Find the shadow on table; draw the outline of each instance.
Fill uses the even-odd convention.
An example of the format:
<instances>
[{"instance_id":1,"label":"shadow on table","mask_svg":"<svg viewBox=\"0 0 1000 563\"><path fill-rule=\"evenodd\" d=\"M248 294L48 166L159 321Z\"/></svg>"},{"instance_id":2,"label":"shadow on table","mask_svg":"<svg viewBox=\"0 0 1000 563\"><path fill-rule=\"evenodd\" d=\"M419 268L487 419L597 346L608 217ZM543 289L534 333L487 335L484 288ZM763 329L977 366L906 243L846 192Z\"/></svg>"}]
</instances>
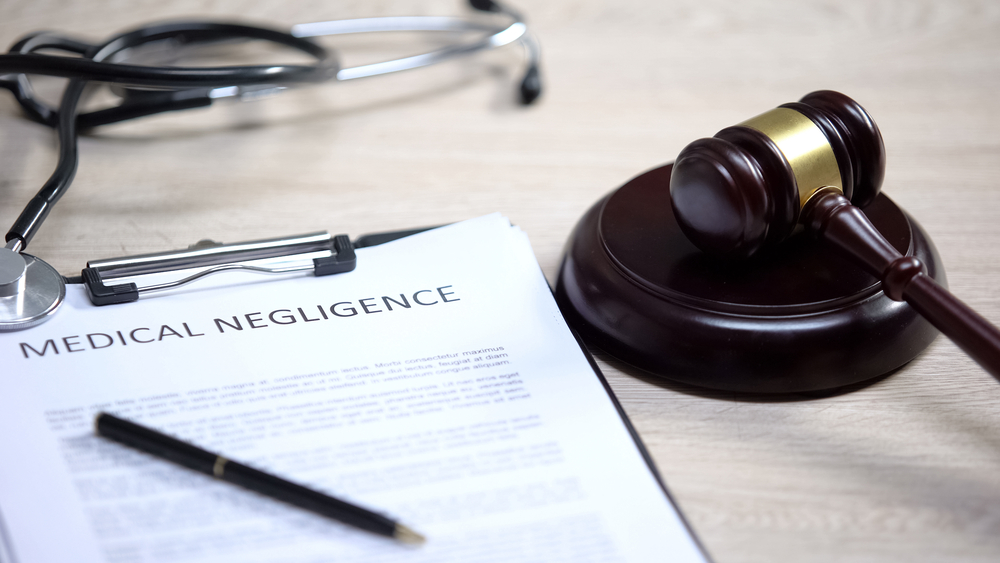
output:
<instances>
[{"instance_id":1,"label":"shadow on table","mask_svg":"<svg viewBox=\"0 0 1000 563\"><path fill-rule=\"evenodd\" d=\"M878 383L893 375L905 365L880 376L849 385L826 390L794 393L748 393L705 388L673 380L644 371L623 362L596 348L592 348L591 352L595 358L632 377L667 390L703 398L752 403L776 403L799 402L824 399L843 395L863 389Z\"/></svg>"}]
</instances>

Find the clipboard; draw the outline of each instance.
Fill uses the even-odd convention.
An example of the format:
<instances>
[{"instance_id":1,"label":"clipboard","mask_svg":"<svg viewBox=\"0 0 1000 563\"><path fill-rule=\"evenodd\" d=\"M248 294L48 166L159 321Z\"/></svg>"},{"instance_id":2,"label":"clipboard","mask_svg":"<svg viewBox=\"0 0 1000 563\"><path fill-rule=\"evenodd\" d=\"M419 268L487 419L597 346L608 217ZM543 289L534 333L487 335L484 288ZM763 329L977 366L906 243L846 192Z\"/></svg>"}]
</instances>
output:
<instances>
[{"instance_id":1,"label":"clipboard","mask_svg":"<svg viewBox=\"0 0 1000 563\"><path fill-rule=\"evenodd\" d=\"M79 276L65 278L67 283L84 283L92 304L99 306L132 302L139 299L140 294L175 289L214 274L237 270L267 274L284 274L296 272L309 272L318 277L355 270L357 261L354 249L379 245L436 228L427 227L362 235L352 242L346 234L331 235L325 231L292 236L227 244L204 239L190 246L186 249L89 261ZM113 283L119 278L162 273L188 268L205 268L201 272L179 278L175 281L139 287L135 282ZM256 259L310 257L311 265L277 268L254 266L246 263ZM324 256L314 257L315 253L324 253Z\"/></svg>"},{"instance_id":2,"label":"clipboard","mask_svg":"<svg viewBox=\"0 0 1000 563\"><path fill-rule=\"evenodd\" d=\"M437 228L419 228L363 235L352 241L346 234L332 235L325 232L228 244L204 241L182 250L90 261L80 276L66 278L67 284L84 284L89 299L95 306L122 305L138 300L142 294L173 289L192 283L207 276L235 270L269 274L286 274L298 272L322 276L352 271L359 266L355 249L373 247ZM651 456L586 345L575 331L571 329L574 339L615 410L647 468L705 560L711 561L711 557L672 497ZM150 285L138 285L135 281L119 282L124 278L186 270L201 267L199 272L190 275L182 274L174 281ZM11 536L0 506L0 545L0 555L10 557ZM297 266L271 268L247 264L260 259L283 259L303 263ZM0 557L0 563L7 563L7 559Z\"/></svg>"}]
</instances>

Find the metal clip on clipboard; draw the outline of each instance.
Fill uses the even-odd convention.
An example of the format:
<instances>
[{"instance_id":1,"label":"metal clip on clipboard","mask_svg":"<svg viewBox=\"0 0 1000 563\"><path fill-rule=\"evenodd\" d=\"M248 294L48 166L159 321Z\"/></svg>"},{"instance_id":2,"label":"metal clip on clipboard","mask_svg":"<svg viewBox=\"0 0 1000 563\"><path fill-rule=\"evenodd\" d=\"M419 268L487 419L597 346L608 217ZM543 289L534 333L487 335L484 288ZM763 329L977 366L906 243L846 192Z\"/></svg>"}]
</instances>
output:
<instances>
[{"instance_id":1,"label":"metal clip on clipboard","mask_svg":"<svg viewBox=\"0 0 1000 563\"><path fill-rule=\"evenodd\" d=\"M324 231L304 235L226 244L203 240L187 249L117 258L89 261L80 274L92 304L99 306L137 301L141 294L174 289L210 275L230 271L244 271L268 274L281 274L312 271L316 277L352 271L356 266L355 246L345 234L333 236ZM140 287L134 282L114 284L113 280L128 277L181 270L200 267L205 269L174 281ZM250 261L272 258L304 258L317 252L329 252L327 256L316 257L304 264L281 267L273 267L245 264Z\"/></svg>"},{"instance_id":2,"label":"metal clip on clipboard","mask_svg":"<svg viewBox=\"0 0 1000 563\"><path fill-rule=\"evenodd\" d=\"M209 240L202 240L186 249L90 261L82 271L80 279L71 281L85 284L90 301L97 306L137 301L140 294L174 289L210 275L228 271L244 271L268 274L282 274L312 271L315 276L323 276L355 270L357 259L354 249L375 246L435 228L430 227L367 234L359 237L352 243L347 235L331 235L325 231L293 236L225 244ZM132 282L114 284L113 280L136 276L184 270L190 268L206 268L195 273L174 281L141 287ZM270 267L245 263L270 258L285 258L290 261L300 258L300 264L282 267ZM327 254L316 257L316 253Z\"/></svg>"}]
</instances>

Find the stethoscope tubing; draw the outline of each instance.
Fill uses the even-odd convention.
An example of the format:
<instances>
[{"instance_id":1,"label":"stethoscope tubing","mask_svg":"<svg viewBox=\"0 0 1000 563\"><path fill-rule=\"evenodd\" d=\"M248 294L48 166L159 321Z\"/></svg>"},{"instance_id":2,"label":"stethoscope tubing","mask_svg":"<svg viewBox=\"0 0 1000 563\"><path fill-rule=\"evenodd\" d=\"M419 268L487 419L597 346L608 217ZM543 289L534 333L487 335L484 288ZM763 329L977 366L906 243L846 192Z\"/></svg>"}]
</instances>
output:
<instances>
[{"instance_id":1,"label":"stethoscope tubing","mask_svg":"<svg viewBox=\"0 0 1000 563\"><path fill-rule=\"evenodd\" d=\"M311 83L322 82L336 76L337 70L336 65L268 65L217 67L154 67L102 62L94 60L35 54L10 54L0 57L0 74L27 74L52 76L87 81L122 83L135 86L187 88L252 85L266 83Z\"/></svg>"},{"instance_id":2,"label":"stethoscope tubing","mask_svg":"<svg viewBox=\"0 0 1000 563\"><path fill-rule=\"evenodd\" d=\"M507 27L450 17L402 17L368 18L299 24L289 33L258 26L213 22L176 22L142 27L116 36L99 45L47 33L33 34L16 43L9 54L0 55L0 78L7 78L2 85L10 89L31 119L58 129L59 159L53 174L22 212L6 235L7 248L23 251L51 209L71 183L77 169L77 128L95 126L166 111L211 105L214 98L240 94L240 87L311 84L335 80L341 81L386 74L431 65L465 55L521 41L529 56L529 67L522 84L522 99L528 104L538 95L538 48L519 14L490 1L488 10L512 18ZM312 65L256 65L209 67L148 66L111 62L112 57L129 49L158 41L204 42L226 39L257 39L275 42L303 51L317 59ZM342 69L331 52L311 41L310 37L389 31L474 31L487 33L477 39L414 56ZM88 81L151 88L162 88L166 91L138 92L127 89L121 106L77 115L77 107ZM33 96L26 74L70 78L57 111ZM82 56L74 57L36 54L39 49L56 49Z\"/></svg>"}]
</instances>

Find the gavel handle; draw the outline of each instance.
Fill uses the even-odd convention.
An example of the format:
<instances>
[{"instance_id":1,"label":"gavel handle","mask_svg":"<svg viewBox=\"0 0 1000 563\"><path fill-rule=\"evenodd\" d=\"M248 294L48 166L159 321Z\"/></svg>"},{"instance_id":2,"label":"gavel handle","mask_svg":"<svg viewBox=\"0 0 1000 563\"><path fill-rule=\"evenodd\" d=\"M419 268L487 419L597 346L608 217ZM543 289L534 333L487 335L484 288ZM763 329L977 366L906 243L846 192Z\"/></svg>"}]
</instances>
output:
<instances>
[{"instance_id":1,"label":"gavel handle","mask_svg":"<svg viewBox=\"0 0 1000 563\"><path fill-rule=\"evenodd\" d=\"M888 243L861 211L840 194L832 191L822 191L813 196L802 210L802 219L805 227L882 280L884 291L889 298L898 301L905 301L934 326L954 342L989 373L1000 381L1000 331L944 288L928 275L925 267L917 258L904 256Z\"/></svg>"}]
</instances>

